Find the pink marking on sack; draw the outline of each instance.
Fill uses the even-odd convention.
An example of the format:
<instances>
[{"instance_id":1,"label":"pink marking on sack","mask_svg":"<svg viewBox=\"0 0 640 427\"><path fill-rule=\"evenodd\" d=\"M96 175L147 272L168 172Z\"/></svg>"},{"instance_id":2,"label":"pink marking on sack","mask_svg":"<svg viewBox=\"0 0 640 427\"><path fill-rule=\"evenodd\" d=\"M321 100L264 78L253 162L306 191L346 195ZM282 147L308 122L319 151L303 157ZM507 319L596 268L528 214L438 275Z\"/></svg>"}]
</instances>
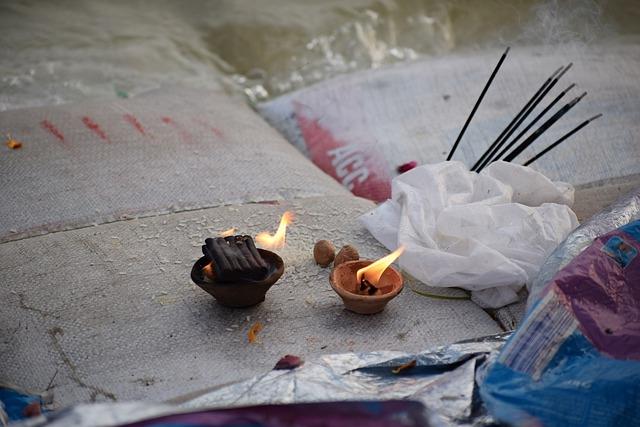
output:
<instances>
[{"instance_id":1,"label":"pink marking on sack","mask_svg":"<svg viewBox=\"0 0 640 427\"><path fill-rule=\"evenodd\" d=\"M211 129L216 136L220 138L223 138L224 136L223 132L218 128L216 127L211 127Z\"/></svg>"},{"instance_id":2,"label":"pink marking on sack","mask_svg":"<svg viewBox=\"0 0 640 427\"><path fill-rule=\"evenodd\" d=\"M134 127L138 132L144 136L146 136L145 130L140 122L134 115L130 114L124 114L123 117L126 121Z\"/></svg>"},{"instance_id":3,"label":"pink marking on sack","mask_svg":"<svg viewBox=\"0 0 640 427\"><path fill-rule=\"evenodd\" d=\"M40 123L43 128L49 132L60 141L60 142L65 143L65 138L61 131L54 125L49 121L45 119L40 122Z\"/></svg>"},{"instance_id":4,"label":"pink marking on sack","mask_svg":"<svg viewBox=\"0 0 640 427\"><path fill-rule=\"evenodd\" d=\"M112 143L111 142L107 135L97 123L93 121L90 117L86 116L82 116L82 121L88 129L89 129L97 135L103 140L108 143Z\"/></svg>"},{"instance_id":5,"label":"pink marking on sack","mask_svg":"<svg viewBox=\"0 0 640 427\"><path fill-rule=\"evenodd\" d=\"M190 132L183 126L175 121L171 117L163 116L161 119L163 123L164 123L173 127L177 130L180 135L181 139L186 143L192 143L192 136Z\"/></svg>"},{"instance_id":6,"label":"pink marking on sack","mask_svg":"<svg viewBox=\"0 0 640 427\"><path fill-rule=\"evenodd\" d=\"M375 152L370 150L362 151L362 146L337 139L329 130L320 125L319 120L308 118L303 112L303 105L294 102L294 110L297 123L312 161L322 170L344 185L356 195L380 202L389 198L391 194L390 178L385 163L379 158Z\"/></svg>"},{"instance_id":7,"label":"pink marking on sack","mask_svg":"<svg viewBox=\"0 0 640 427\"><path fill-rule=\"evenodd\" d=\"M211 126L207 121L200 119L194 119L194 121L206 129L211 130L217 138L223 139L224 135L222 131L218 128L214 126Z\"/></svg>"}]
</instances>

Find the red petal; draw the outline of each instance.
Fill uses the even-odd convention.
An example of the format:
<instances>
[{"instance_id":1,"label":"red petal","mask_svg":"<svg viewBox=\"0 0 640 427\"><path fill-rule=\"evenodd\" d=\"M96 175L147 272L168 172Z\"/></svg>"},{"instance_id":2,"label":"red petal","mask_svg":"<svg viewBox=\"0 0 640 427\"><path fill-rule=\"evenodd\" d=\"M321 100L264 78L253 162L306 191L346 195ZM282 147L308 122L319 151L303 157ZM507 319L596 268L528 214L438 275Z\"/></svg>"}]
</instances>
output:
<instances>
[{"instance_id":1,"label":"red petal","mask_svg":"<svg viewBox=\"0 0 640 427\"><path fill-rule=\"evenodd\" d=\"M304 362L300 357L292 355L286 355L280 359L275 366L273 370L289 370L294 369L302 365Z\"/></svg>"},{"instance_id":2,"label":"red petal","mask_svg":"<svg viewBox=\"0 0 640 427\"><path fill-rule=\"evenodd\" d=\"M403 173L408 171L416 167L419 164L415 161L411 161L397 167L398 174L399 173Z\"/></svg>"}]
</instances>

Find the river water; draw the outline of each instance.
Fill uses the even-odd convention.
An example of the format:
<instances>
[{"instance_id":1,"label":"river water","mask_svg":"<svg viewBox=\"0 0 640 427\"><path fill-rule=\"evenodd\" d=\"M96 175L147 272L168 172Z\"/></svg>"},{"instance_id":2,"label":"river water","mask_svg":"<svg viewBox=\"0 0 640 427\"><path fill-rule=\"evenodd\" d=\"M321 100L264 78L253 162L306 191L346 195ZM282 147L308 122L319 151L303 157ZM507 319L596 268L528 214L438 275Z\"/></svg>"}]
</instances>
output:
<instances>
[{"instance_id":1,"label":"river water","mask_svg":"<svg viewBox=\"0 0 640 427\"><path fill-rule=\"evenodd\" d=\"M90 98L126 98L163 85L176 84L207 88L219 88L246 95L253 101L267 99L341 73L458 51L510 45L567 43L635 42L640 34L640 1L608 1L574 0L540 1L524 0L377 0L232 0L204 1L200 0L76 1L0 1L0 110L57 104Z\"/></svg>"}]
</instances>

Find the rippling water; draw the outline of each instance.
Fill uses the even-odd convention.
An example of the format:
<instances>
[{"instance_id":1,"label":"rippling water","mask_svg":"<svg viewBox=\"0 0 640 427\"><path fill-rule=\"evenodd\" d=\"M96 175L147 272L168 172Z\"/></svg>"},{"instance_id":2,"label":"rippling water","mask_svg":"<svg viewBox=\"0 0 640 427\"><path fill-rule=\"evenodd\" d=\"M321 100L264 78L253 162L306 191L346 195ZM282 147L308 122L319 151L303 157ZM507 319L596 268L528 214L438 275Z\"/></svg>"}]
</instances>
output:
<instances>
[{"instance_id":1,"label":"rippling water","mask_svg":"<svg viewBox=\"0 0 640 427\"><path fill-rule=\"evenodd\" d=\"M88 98L128 97L162 85L176 84L241 91L254 101L272 97L340 73L454 51L506 44L545 44L561 42L590 43L604 41L622 42L640 35L640 1L620 1L444 0L348 0L317 0L111 1L28 1L0 3L0 110L61 103Z\"/></svg>"}]
</instances>

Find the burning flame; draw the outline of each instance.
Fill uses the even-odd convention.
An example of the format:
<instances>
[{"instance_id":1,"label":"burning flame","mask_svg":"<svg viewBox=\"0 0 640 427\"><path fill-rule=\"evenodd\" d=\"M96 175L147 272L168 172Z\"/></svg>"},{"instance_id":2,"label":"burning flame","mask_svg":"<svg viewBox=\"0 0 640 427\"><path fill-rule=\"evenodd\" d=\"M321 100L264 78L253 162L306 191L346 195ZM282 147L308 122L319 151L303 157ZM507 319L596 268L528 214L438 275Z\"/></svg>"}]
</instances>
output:
<instances>
[{"instance_id":1,"label":"burning flame","mask_svg":"<svg viewBox=\"0 0 640 427\"><path fill-rule=\"evenodd\" d=\"M233 227L229 229L221 232L219 233L219 237L228 237L234 235L235 231L236 233L236 228L233 228Z\"/></svg>"},{"instance_id":2,"label":"burning flame","mask_svg":"<svg viewBox=\"0 0 640 427\"><path fill-rule=\"evenodd\" d=\"M210 278L210 279L214 277L214 274L213 265L211 261L209 264L205 265L202 269L204 276Z\"/></svg>"},{"instance_id":3,"label":"burning flame","mask_svg":"<svg viewBox=\"0 0 640 427\"><path fill-rule=\"evenodd\" d=\"M374 262L368 266L360 269L356 272L357 283L361 282L363 278L376 287L382 275L389 265L390 265L403 253L405 249L403 245L402 245L386 256Z\"/></svg>"},{"instance_id":4,"label":"burning flame","mask_svg":"<svg viewBox=\"0 0 640 427\"><path fill-rule=\"evenodd\" d=\"M273 236L265 232L261 232L256 236L255 241L262 247L266 249L279 249L284 247L286 231L287 225L293 221L294 217L292 212L286 211L282 216L280 223L276 232Z\"/></svg>"}]
</instances>

